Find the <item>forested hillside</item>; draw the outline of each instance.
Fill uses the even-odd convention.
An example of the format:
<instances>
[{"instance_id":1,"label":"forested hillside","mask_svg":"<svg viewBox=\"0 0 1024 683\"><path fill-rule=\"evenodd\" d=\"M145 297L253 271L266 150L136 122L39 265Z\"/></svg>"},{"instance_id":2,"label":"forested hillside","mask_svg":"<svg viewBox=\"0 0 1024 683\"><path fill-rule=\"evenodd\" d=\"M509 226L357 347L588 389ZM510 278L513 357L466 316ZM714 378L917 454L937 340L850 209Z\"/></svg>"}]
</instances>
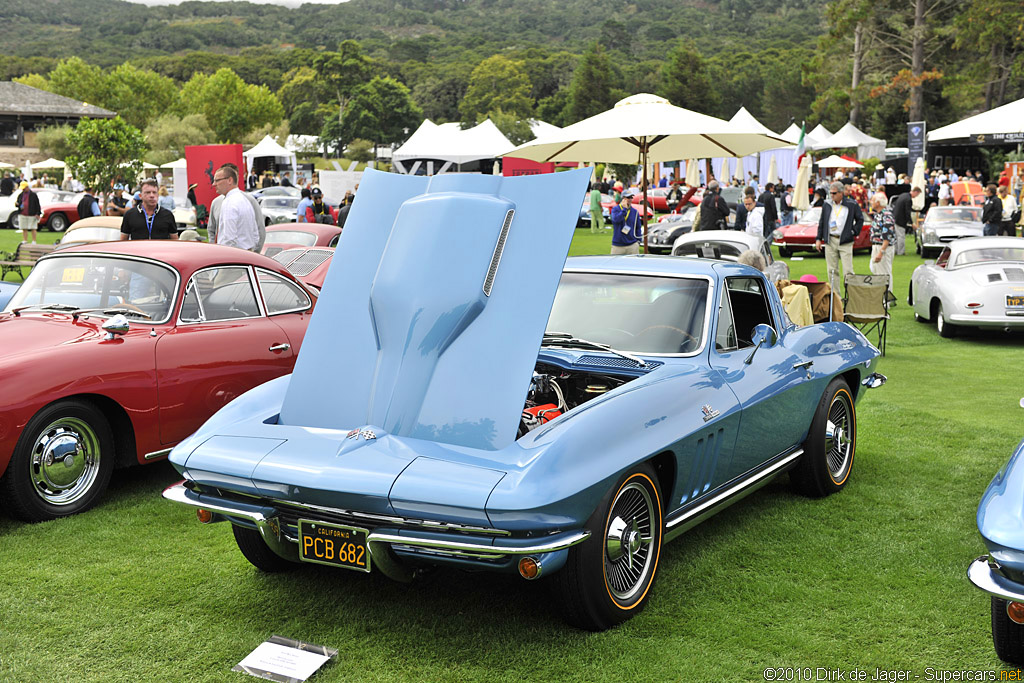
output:
<instances>
[{"instance_id":1,"label":"forested hillside","mask_svg":"<svg viewBox=\"0 0 1024 683\"><path fill-rule=\"evenodd\" d=\"M902 139L908 117L921 116L934 128L971 112L1024 96L1024 4L1017 0L836 0L826 5L808 0L372 0L291 8L241 2L197 2L151 7L115 0L5 0L0 9L0 79L14 79L119 110L141 128L152 124L160 109L182 116L204 115L215 139L238 136L283 115L292 132L315 134L340 144L356 136L389 143L419 117L470 123L489 114L513 138L524 134L515 121L533 116L562 126L607 107L621 96L643 91L658 93L685 107L727 118L742 105L771 128L782 130L794 119L838 128L851 116L866 131L883 138ZM225 128L215 124L217 99L243 92L262 114ZM131 112L133 96L150 94L161 106Z\"/></svg>"}]
</instances>

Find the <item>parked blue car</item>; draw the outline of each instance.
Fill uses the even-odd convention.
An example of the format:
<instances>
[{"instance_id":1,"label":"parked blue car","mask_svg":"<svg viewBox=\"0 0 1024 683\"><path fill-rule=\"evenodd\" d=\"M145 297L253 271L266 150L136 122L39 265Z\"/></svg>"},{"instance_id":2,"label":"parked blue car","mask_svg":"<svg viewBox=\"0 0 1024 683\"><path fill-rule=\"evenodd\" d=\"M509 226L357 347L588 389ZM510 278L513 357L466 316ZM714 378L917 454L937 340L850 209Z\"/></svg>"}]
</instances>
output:
<instances>
[{"instance_id":1,"label":"parked blue car","mask_svg":"<svg viewBox=\"0 0 1024 683\"><path fill-rule=\"evenodd\" d=\"M968 569L969 580L977 587L991 596L991 619L993 643L998 657L1011 664L1024 665L1024 505L1024 441L1022 441L1008 461L993 479L982 497L977 513L977 527L990 554L977 558Z\"/></svg>"},{"instance_id":2,"label":"parked blue car","mask_svg":"<svg viewBox=\"0 0 1024 683\"><path fill-rule=\"evenodd\" d=\"M566 259L588 170L507 179L479 174L423 177L367 173L343 233L292 375L266 383L231 402L171 453L170 460L186 479L163 492L166 498L196 507L201 522L230 521L240 551L262 571L280 571L310 562L408 580L429 565L506 572L555 581L563 615L572 625L591 630L607 629L642 610L655 579L662 544L786 471L798 491L814 497L834 493L847 485L856 453L856 400L885 379L874 371L879 353L857 329L839 322L797 328L788 321L775 288L761 272L741 264L655 256L597 256Z\"/></svg>"}]
</instances>

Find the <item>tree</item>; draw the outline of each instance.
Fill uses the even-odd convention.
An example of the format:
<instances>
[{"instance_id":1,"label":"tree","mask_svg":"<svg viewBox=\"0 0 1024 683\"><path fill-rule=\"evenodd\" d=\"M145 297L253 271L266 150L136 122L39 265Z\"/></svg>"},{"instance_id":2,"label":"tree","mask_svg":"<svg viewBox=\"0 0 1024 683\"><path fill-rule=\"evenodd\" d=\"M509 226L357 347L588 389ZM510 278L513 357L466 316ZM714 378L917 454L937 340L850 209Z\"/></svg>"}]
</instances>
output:
<instances>
[{"instance_id":1,"label":"tree","mask_svg":"<svg viewBox=\"0 0 1024 683\"><path fill-rule=\"evenodd\" d=\"M354 90L369 79L374 62L363 54L359 43L353 40L344 40L336 52L322 52L315 57L312 65L317 77L327 90L333 94L338 106L338 123L342 121L346 105Z\"/></svg>"},{"instance_id":2,"label":"tree","mask_svg":"<svg viewBox=\"0 0 1024 683\"><path fill-rule=\"evenodd\" d=\"M56 125L43 127L37 131L36 141L41 153L49 157L63 160L71 151L66 138L72 129L67 125Z\"/></svg>"},{"instance_id":3,"label":"tree","mask_svg":"<svg viewBox=\"0 0 1024 683\"><path fill-rule=\"evenodd\" d=\"M130 124L139 128L144 128L160 115L174 109L178 99L178 88L173 80L148 69L139 69L126 62L115 69L106 77L105 92L102 101L102 106L118 113Z\"/></svg>"},{"instance_id":4,"label":"tree","mask_svg":"<svg viewBox=\"0 0 1024 683\"><path fill-rule=\"evenodd\" d=\"M525 119L530 117L534 105L530 97L531 84L521 62L499 55L495 55L484 60L475 68L470 76L468 89L459 107L463 122L468 123L476 122L479 118L499 109L506 113Z\"/></svg>"},{"instance_id":5,"label":"tree","mask_svg":"<svg viewBox=\"0 0 1024 683\"><path fill-rule=\"evenodd\" d=\"M351 141L345 149L346 158L352 161L363 163L369 162L374 159L374 146L371 141L357 138Z\"/></svg>"},{"instance_id":6,"label":"tree","mask_svg":"<svg viewBox=\"0 0 1024 683\"><path fill-rule=\"evenodd\" d=\"M59 62L55 68L47 75L50 85L49 90L57 94L101 107L106 100L107 92L107 80L100 67L87 63L77 56Z\"/></svg>"},{"instance_id":7,"label":"tree","mask_svg":"<svg viewBox=\"0 0 1024 683\"><path fill-rule=\"evenodd\" d=\"M126 178L135 178L142 170L142 159L147 149L145 139L141 131L117 116L112 119L97 119L83 118L66 138L72 153L64 159L73 175L88 184L93 184L105 193L115 181Z\"/></svg>"},{"instance_id":8,"label":"tree","mask_svg":"<svg viewBox=\"0 0 1024 683\"><path fill-rule=\"evenodd\" d=\"M578 63L569 90L568 118L570 123L584 119L609 109L614 105L611 80L612 68L607 54L600 44L595 42L591 44Z\"/></svg>"},{"instance_id":9,"label":"tree","mask_svg":"<svg viewBox=\"0 0 1024 683\"><path fill-rule=\"evenodd\" d=\"M680 41L672 51L662 66L660 74L660 91L672 104L706 114L710 114L716 111L719 101L719 92L712 84L705 60L692 41Z\"/></svg>"},{"instance_id":10,"label":"tree","mask_svg":"<svg viewBox=\"0 0 1024 683\"><path fill-rule=\"evenodd\" d=\"M356 90L349 101L343 120L337 126L333 120L326 122L323 138L330 144L342 148L351 141L358 138L370 140L376 145L389 144L403 140L409 131L417 127L422 120L422 112L412 100L407 87L393 78L377 76Z\"/></svg>"},{"instance_id":11,"label":"tree","mask_svg":"<svg viewBox=\"0 0 1024 683\"><path fill-rule=\"evenodd\" d=\"M152 122L145 130L145 138L151 150L145 159L150 163L160 165L184 157L186 145L202 145L215 143L215 137L204 116L200 114L192 114L182 117L172 114L165 114Z\"/></svg>"},{"instance_id":12,"label":"tree","mask_svg":"<svg viewBox=\"0 0 1024 683\"><path fill-rule=\"evenodd\" d=\"M216 140L222 142L240 141L248 132L262 125L279 123L284 116L283 108L277 98L267 87L247 84L230 69L222 68L212 75L196 74L186 83L181 92L181 107L184 112L203 114L214 133Z\"/></svg>"},{"instance_id":13,"label":"tree","mask_svg":"<svg viewBox=\"0 0 1024 683\"><path fill-rule=\"evenodd\" d=\"M499 108L490 112L489 117L495 125L505 136L511 142L515 145L519 145L535 138L528 122L513 114L508 114ZM479 120L482 122L483 118Z\"/></svg>"},{"instance_id":14,"label":"tree","mask_svg":"<svg viewBox=\"0 0 1024 683\"><path fill-rule=\"evenodd\" d=\"M983 107L987 110L1005 103L1010 76L1016 71L1019 76L1024 76L1024 7L1019 0L987 0L983 2L975 0L959 13L955 21L957 32L955 44L958 48L975 48L985 71L983 78L985 102Z\"/></svg>"},{"instance_id":15,"label":"tree","mask_svg":"<svg viewBox=\"0 0 1024 683\"><path fill-rule=\"evenodd\" d=\"M37 73L31 73L24 76L20 76L13 79L16 82L35 88L46 91L50 90L51 86L50 82L43 76Z\"/></svg>"}]
</instances>

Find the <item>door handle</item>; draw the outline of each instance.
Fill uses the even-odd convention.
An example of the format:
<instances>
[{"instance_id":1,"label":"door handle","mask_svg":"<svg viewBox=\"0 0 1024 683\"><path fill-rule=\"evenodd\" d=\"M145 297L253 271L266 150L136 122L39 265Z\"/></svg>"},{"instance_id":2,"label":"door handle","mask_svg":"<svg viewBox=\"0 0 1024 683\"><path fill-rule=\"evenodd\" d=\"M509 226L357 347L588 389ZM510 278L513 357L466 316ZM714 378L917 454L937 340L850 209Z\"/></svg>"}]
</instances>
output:
<instances>
[{"instance_id":1,"label":"door handle","mask_svg":"<svg viewBox=\"0 0 1024 683\"><path fill-rule=\"evenodd\" d=\"M810 367L813 365L814 361L812 360L809 360L796 363L792 366L794 370L800 369L804 369L809 372Z\"/></svg>"},{"instance_id":2,"label":"door handle","mask_svg":"<svg viewBox=\"0 0 1024 683\"><path fill-rule=\"evenodd\" d=\"M290 349L290 344L286 343L279 343L281 344L276 344L269 347L269 351L274 352L281 351L285 351Z\"/></svg>"}]
</instances>

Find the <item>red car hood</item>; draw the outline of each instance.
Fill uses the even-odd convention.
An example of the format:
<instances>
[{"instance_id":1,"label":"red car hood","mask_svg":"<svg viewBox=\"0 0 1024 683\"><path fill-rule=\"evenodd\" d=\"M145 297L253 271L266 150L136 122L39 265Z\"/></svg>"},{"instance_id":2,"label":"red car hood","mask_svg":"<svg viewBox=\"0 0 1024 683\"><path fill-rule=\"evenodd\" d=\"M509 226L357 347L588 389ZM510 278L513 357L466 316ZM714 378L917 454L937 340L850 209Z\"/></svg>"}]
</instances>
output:
<instances>
[{"instance_id":1,"label":"red car hood","mask_svg":"<svg viewBox=\"0 0 1024 683\"><path fill-rule=\"evenodd\" d=\"M24 312L19 317L7 312L0 315L0 358L5 360L39 353L45 350L87 342L95 342L103 339L106 334L100 327L107 318L95 317L81 317L75 322L70 315L63 313Z\"/></svg>"},{"instance_id":2,"label":"red car hood","mask_svg":"<svg viewBox=\"0 0 1024 683\"><path fill-rule=\"evenodd\" d=\"M785 227L781 229L785 238L790 239L797 237L808 237L812 239L816 238L818 226L816 222L809 224L796 224Z\"/></svg>"}]
</instances>

